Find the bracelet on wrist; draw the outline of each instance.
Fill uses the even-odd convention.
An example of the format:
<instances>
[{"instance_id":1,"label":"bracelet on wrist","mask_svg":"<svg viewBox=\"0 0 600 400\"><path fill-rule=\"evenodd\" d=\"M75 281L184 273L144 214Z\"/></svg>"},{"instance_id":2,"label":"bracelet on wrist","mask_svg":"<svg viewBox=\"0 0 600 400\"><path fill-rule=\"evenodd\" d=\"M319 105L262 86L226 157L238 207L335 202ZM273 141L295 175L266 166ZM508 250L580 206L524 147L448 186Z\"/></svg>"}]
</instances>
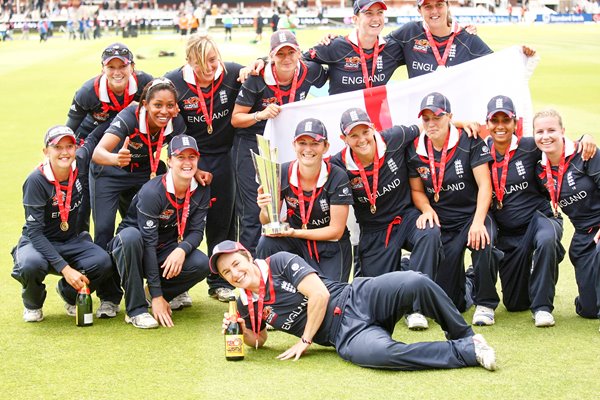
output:
<instances>
[{"instance_id":1,"label":"bracelet on wrist","mask_svg":"<svg viewBox=\"0 0 600 400\"><path fill-rule=\"evenodd\" d=\"M256 111L253 115L253 117L256 122L260 122L261 120L258 119L258 113L260 112Z\"/></svg>"},{"instance_id":2,"label":"bracelet on wrist","mask_svg":"<svg viewBox=\"0 0 600 400\"><path fill-rule=\"evenodd\" d=\"M310 345L312 344L312 341L304 338L305 337L301 337L301 339L302 343Z\"/></svg>"}]
</instances>

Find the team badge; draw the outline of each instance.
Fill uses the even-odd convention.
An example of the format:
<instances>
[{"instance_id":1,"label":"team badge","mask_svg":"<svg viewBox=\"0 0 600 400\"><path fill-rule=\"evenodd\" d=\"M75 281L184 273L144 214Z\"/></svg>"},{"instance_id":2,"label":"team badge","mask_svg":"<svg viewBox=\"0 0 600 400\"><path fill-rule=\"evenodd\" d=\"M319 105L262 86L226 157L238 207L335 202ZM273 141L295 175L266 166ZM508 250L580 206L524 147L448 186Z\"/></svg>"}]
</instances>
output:
<instances>
[{"instance_id":1,"label":"team badge","mask_svg":"<svg viewBox=\"0 0 600 400\"><path fill-rule=\"evenodd\" d=\"M423 53L427 53L428 50L430 46L428 40L426 39L416 39L414 44L413 47L413 51Z\"/></svg>"},{"instance_id":2,"label":"team badge","mask_svg":"<svg viewBox=\"0 0 600 400\"><path fill-rule=\"evenodd\" d=\"M288 196L286 196L285 199L288 206L289 207L293 208L297 208L299 202L297 198Z\"/></svg>"},{"instance_id":3,"label":"team badge","mask_svg":"<svg viewBox=\"0 0 600 400\"><path fill-rule=\"evenodd\" d=\"M226 105L228 101L228 98L226 90L222 90L219 92L219 96L221 103L221 104Z\"/></svg>"},{"instance_id":4,"label":"team badge","mask_svg":"<svg viewBox=\"0 0 600 400\"><path fill-rule=\"evenodd\" d=\"M320 199L319 202L321 209L323 212L327 212L329 209L329 205L326 199Z\"/></svg>"},{"instance_id":5,"label":"team badge","mask_svg":"<svg viewBox=\"0 0 600 400\"><path fill-rule=\"evenodd\" d=\"M183 109L187 111L193 110L197 110L200 106L199 105L199 98L195 96L183 100Z\"/></svg>"},{"instance_id":6,"label":"team badge","mask_svg":"<svg viewBox=\"0 0 600 400\"><path fill-rule=\"evenodd\" d=\"M429 179L430 173L429 167L423 166L417 168L417 171L422 179L427 180Z\"/></svg>"},{"instance_id":7,"label":"team badge","mask_svg":"<svg viewBox=\"0 0 600 400\"><path fill-rule=\"evenodd\" d=\"M346 57L345 60L344 70L349 71L358 71L360 67L361 63L360 57L356 56L352 56L354 57Z\"/></svg>"},{"instance_id":8,"label":"team badge","mask_svg":"<svg viewBox=\"0 0 600 400\"><path fill-rule=\"evenodd\" d=\"M361 178L359 177L355 177L350 181L350 185L353 190L357 189L361 189L364 188L364 185Z\"/></svg>"},{"instance_id":9,"label":"team badge","mask_svg":"<svg viewBox=\"0 0 600 400\"><path fill-rule=\"evenodd\" d=\"M163 220L167 220L174 214L174 210L172 209L166 209L168 210L164 210L159 216L159 219Z\"/></svg>"},{"instance_id":10,"label":"team badge","mask_svg":"<svg viewBox=\"0 0 600 400\"><path fill-rule=\"evenodd\" d=\"M109 114L104 112L97 112L92 114L93 119L100 122L106 122L109 118Z\"/></svg>"}]
</instances>

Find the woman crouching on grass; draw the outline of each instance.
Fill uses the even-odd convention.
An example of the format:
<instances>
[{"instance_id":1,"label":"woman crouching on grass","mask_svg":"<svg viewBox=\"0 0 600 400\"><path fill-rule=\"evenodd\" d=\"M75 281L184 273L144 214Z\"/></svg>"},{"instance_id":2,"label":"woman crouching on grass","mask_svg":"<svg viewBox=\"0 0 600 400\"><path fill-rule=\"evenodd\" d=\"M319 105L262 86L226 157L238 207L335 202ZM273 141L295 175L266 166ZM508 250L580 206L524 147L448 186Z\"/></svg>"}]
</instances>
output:
<instances>
[{"instance_id":1,"label":"woman crouching on grass","mask_svg":"<svg viewBox=\"0 0 600 400\"><path fill-rule=\"evenodd\" d=\"M575 269L575 276L579 294L574 301L577 314L585 318L600 318L600 157L594 157L584 162L581 152L577 153L577 145L566 137L560 114L554 110L545 110L537 113L534 117L534 137L536 145L543 153L537 168L538 178L549 193L554 214L559 215L558 206L568 216L575 229L569 248L569 258Z\"/></svg>"},{"instance_id":2,"label":"woman crouching on grass","mask_svg":"<svg viewBox=\"0 0 600 400\"><path fill-rule=\"evenodd\" d=\"M120 225L116 236L108 245L121 277L121 283L125 293L125 301L127 312L126 321L141 329L156 328L160 324L166 327L172 327L172 300L205 278L209 274L208 257L197 248L202 241L210 197L210 189L202 186L194 178L197 171L199 152L195 139L186 135L178 135L171 140L168 153L169 171L165 174L154 178L145 184L134 198L127 216ZM143 283L144 277L147 281L153 316L149 314Z\"/></svg>"},{"instance_id":3,"label":"woman crouching on grass","mask_svg":"<svg viewBox=\"0 0 600 400\"><path fill-rule=\"evenodd\" d=\"M76 223L83 196L83 187L79 179L75 153L77 148L75 135L71 129L65 126L54 126L47 131L44 139L46 160L28 176L23 186L23 203L26 218L21 237L12 252L14 263L12 277L22 284L22 297L24 305L23 319L27 322L38 322L43 320L42 308L46 297L46 290L43 282L48 274L62 275L55 288L64 301L67 315L75 316L77 310L75 304L77 293L84 285L88 285L91 291L95 290L100 283L110 278L112 268L110 258L104 250L93 243L87 232L78 233Z\"/></svg>"},{"instance_id":4,"label":"woman crouching on grass","mask_svg":"<svg viewBox=\"0 0 600 400\"><path fill-rule=\"evenodd\" d=\"M225 241L215 247L209 264L212 272L217 272L231 284L239 289L238 309L241 314L238 318L246 344L257 348L263 346L268 336L266 324L300 338L295 344L276 358L282 360L293 359L297 361L313 342L323 346L333 346L342 359L364 367L397 370L416 370L458 368L480 365L489 370L496 370L496 354L481 335L476 335L441 288L425 275L412 271L393 272L374 277L356 279L351 284L333 281L322 276L299 256L285 252L279 252L264 260L253 260L249 252L238 242ZM449 340L406 344L391 338L397 323L404 315L417 307L428 317L434 318ZM222 327L226 329L230 321L226 312Z\"/></svg>"},{"instance_id":5,"label":"woman crouching on grass","mask_svg":"<svg viewBox=\"0 0 600 400\"><path fill-rule=\"evenodd\" d=\"M353 199L346 173L340 168L325 161L323 157L329 148L326 129L322 122L316 119L309 118L300 122L296 129L293 145L297 156L297 160L283 164L281 168L281 186L280 201L285 201L290 229L279 234L261 237L256 250L258 257L264 258L280 251L289 251L302 257L321 274L333 280L347 282L349 278L352 258L350 241L346 223L349 211L349 205L353 204ZM260 208L260 220L263 225L270 222L266 206L271 203L271 194L265 193L260 186L258 192L257 203Z\"/></svg>"}]
</instances>

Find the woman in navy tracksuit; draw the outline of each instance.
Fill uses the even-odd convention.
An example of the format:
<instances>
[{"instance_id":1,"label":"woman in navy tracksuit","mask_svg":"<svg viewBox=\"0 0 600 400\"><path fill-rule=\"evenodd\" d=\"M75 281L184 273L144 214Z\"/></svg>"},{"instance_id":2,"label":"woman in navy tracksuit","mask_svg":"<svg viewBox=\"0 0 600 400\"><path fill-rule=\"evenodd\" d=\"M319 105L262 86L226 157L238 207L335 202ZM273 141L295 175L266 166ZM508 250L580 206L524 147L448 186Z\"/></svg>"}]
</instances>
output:
<instances>
[{"instance_id":1,"label":"woman in navy tracksuit","mask_svg":"<svg viewBox=\"0 0 600 400\"><path fill-rule=\"evenodd\" d=\"M199 154L196 142L192 137L185 135L177 135L170 141L168 163L170 168L167 173L152 179L145 184L134 198L127 216L119 226L117 234L109 245L113 259L120 274L122 286L125 292L125 301L127 312L126 321L141 329L156 328L159 323L167 328L173 326L171 314L173 307L173 301L209 274L208 257L198 249L203 237L205 220L210 200L210 189L199 185L195 178ZM149 314L144 288L144 277L147 281L153 316Z\"/></svg>"},{"instance_id":2,"label":"woman in navy tracksuit","mask_svg":"<svg viewBox=\"0 0 600 400\"><path fill-rule=\"evenodd\" d=\"M199 168L212 173L211 195L212 199L206 222L206 236L209 256L216 243L234 236L233 215L235 192L233 164L230 153L235 130L231 124L232 111L241 85L238 81L239 72L242 67L240 64L223 61L214 40L205 35L192 35L188 41L186 51L187 63L182 67L169 72L165 76L174 83L179 94L178 104L187 128L187 134L195 138L202 155L199 161ZM208 279L210 295L222 301L227 301L231 292L231 286L216 275L211 275Z\"/></svg>"},{"instance_id":3,"label":"woman in navy tracksuit","mask_svg":"<svg viewBox=\"0 0 600 400\"><path fill-rule=\"evenodd\" d=\"M280 201L285 203L287 210L287 220L292 228L280 234L261 236L256 251L258 257L265 258L279 251L286 251L297 254L303 258L323 276L336 281L348 282L352 260L350 240L346 224L350 206L354 203L347 175L341 168L323 160L323 156L329 148L325 126L319 120L308 118L299 123L295 132L294 149L297 155L297 160L282 164ZM261 210L260 217L261 223L266 224L271 222L266 206L270 203L272 194L264 192L261 186L258 193L257 203Z\"/></svg>"},{"instance_id":4,"label":"woman in navy tracksuit","mask_svg":"<svg viewBox=\"0 0 600 400\"><path fill-rule=\"evenodd\" d=\"M255 178L255 170L247 167L252 164L251 151L258 154L258 149L256 135L263 135L267 120L275 117L279 114L282 105L306 99L311 86L321 87L326 81L327 77L325 70L317 63L303 61L299 46L293 33L289 31L278 31L271 36L270 62L258 76L250 76L244 83L236 100L231 123L237 129L232 152L236 168L236 220L239 225L238 236L240 241L253 255L261 233L261 225L259 219L260 210L256 203L256 193L258 185Z\"/></svg>"},{"instance_id":5,"label":"woman in navy tracksuit","mask_svg":"<svg viewBox=\"0 0 600 400\"><path fill-rule=\"evenodd\" d=\"M560 115L554 109L536 113L534 117L534 136L536 144L544 153L537 169L538 178L545 186L550 196L553 211L557 216L559 206L562 211L568 215L575 229L569 248L569 257L575 269L575 275L579 294L575 301L576 313L585 318L600 318L600 312L600 160L597 156L585 162L581 154L576 152L576 145L564 136L564 129Z\"/></svg>"},{"instance_id":6,"label":"woman in navy tracksuit","mask_svg":"<svg viewBox=\"0 0 600 400\"><path fill-rule=\"evenodd\" d=\"M69 110L66 125L74 131L79 142L82 146L77 150L78 165L84 190L84 194L77 228L81 231L89 231L90 204L88 174L92 153L99 140L104 128L99 129L97 134L91 135L94 130L101 125L110 123L119 112L128 106L134 101L139 101L142 91L146 84L152 80L152 76L142 71L136 71L132 52L123 43L113 43L102 52L102 74L86 81L75 94Z\"/></svg>"},{"instance_id":7,"label":"woman in navy tracksuit","mask_svg":"<svg viewBox=\"0 0 600 400\"><path fill-rule=\"evenodd\" d=\"M87 232L77 232L76 223L83 195L83 187L79 179L76 161L76 138L72 130L65 126L54 126L46 132L44 153L47 159L29 175L23 186L23 204L25 211L25 223L21 237L12 252L14 263L12 275L22 286L22 296L24 307L23 319L27 322L39 322L44 318L42 309L46 296L46 290L43 282L49 273L63 275L57 285L57 291L64 300L67 315L75 316L75 303L77 292L86 284L93 291L104 281L109 280L112 268L110 259L105 251L93 243Z\"/></svg>"}]
</instances>

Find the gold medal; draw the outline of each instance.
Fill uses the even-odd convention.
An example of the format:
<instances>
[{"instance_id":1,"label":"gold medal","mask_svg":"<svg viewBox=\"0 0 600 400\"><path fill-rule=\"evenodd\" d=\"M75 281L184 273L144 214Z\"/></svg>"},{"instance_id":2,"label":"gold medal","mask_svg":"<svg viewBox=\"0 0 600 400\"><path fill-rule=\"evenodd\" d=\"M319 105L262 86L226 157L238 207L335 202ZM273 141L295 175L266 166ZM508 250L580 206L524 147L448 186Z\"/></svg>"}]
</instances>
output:
<instances>
[{"instance_id":1,"label":"gold medal","mask_svg":"<svg viewBox=\"0 0 600 400\"><path fill-rule=\"evenodd\" d=\"M183 238L180 234L177 239L178 243L181 243L183 240Z\"/></svg>"},{"instance_id":2,"label":"gold medal","mask_svg":"<svg viewBox=\"0 0 600 400\"><path fill-rule=\"evenodd\" d=\"M499 209L499 210L503 208L503 204L502 201L499 201L497 205L497 209Z\"/></svg>"},{"instance_id":3,"label":"gold medal","mask_svg":"<svg viewBox=\"0 0 600 400\"><path fill-rule=\"evenodd\" d=\"M435 193L434 196L434 201L437 203L438 202L440 197L439 194L440 193Z\"/></svg>"},{"instance_id":4,"label":"gold medal","mask_svg":"<svg viewBox=\"0 0 600 400\"><path fill-rule=\"evenodd\" d=\"M302 224L302 229L305 230L307 229L307 224Z\"/></svg>"},{"instance_id":5,"label":"gold medal","mask_svg":"<svg viewBox=\"0 0 600 400\"><path fill-rule=\"evenodd\" d=\"M213 129L212 124L208 124L207 127L207 132L208 134L212 134L213 133Z\"/></svg>"},{"instance_id":6,"label":"gold medal","mask_svg":"<svg viewBox=\"0 0 600 400\"><path fill-rule=\"evenodd\" d=\"M64 221L60 223L60 227L61 231L65 232L68 231L69 227L69 226L68 222Z\"/></svg>"},{"instance_id":7,"label":"gold medal","mask_svg":"<svg viewBox=\"0 0 600 400\"><path fill-rule=\"evenodd\" d=\"M375 206L374 204L370 206L370 210L371 214L375 214L376 212L376 204Z\"/></svg>"},{"instance_id":8,"label":"gold medal","mask_svg":"<svg viewBox=\"0 0 600 400\"><path fill-rule=\"evenodd\" d=\"M151 172L150 177L150 179L154 179L157 175L156 172Z\"/></svg>"}]
</instances>

